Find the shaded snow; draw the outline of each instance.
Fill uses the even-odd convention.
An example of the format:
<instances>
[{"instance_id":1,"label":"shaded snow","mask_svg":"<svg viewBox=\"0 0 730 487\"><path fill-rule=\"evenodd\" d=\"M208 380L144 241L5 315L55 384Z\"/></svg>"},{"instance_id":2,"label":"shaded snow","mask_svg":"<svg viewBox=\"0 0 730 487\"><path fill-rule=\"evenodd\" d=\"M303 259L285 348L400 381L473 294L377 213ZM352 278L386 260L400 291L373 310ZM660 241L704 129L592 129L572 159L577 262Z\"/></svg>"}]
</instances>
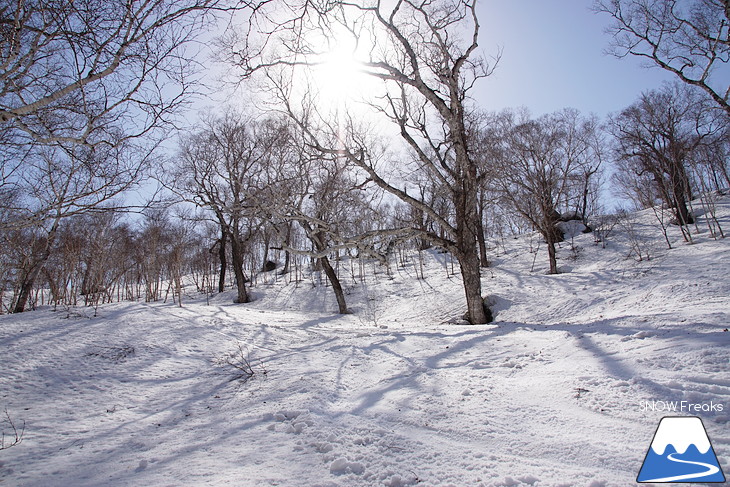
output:
<instances>
[{"instance_id":1,"label":"shaded snow","mask_svg":"<svg viewBox=\"0 0 730 487\"><path fill-rule=\"evenodd\" d=\"M713 240L701 232L693 246L681 243L678 230L673 234L675 249L667 251L650 211L636 216L653 259L642 263L628 258L628 239L616 229L604 250L589 233L562 244L559 254L563 275L547 275L547 255L543 244L532 269L536 237L525 236L500 242L491 253L496 266L484 271L483 284L498 321L481 327L453 324L464 311L461 284L446 253L424 252L424 280L416 253L404 262L391 261L390 273L372 262L361 280L358 266L344 260L339 267L354 315L338 316L332 292L315 277L296 284L270 274L258 280L255 303L234 306L230 292L212 299L188 298L183 308L161 303L122 303L101 307L95 319L47 309L0 318L0 347L3 363L0 379L0 404L25 431L22 444L0 452L0 482L4 485L53 486L143 485L328 486L623 486L633 484L660 418L670 413L642 408L645 400L723 404L723 411L700 412L721 465L727 472L730 455L730 386L728 346L730 342L730 240ZM215 365L216 360L236 350L240 342L256 375L246 383L231 381L232 371ZM730 230L728 199L719 212Z\"/></svg>"}]
</instances>

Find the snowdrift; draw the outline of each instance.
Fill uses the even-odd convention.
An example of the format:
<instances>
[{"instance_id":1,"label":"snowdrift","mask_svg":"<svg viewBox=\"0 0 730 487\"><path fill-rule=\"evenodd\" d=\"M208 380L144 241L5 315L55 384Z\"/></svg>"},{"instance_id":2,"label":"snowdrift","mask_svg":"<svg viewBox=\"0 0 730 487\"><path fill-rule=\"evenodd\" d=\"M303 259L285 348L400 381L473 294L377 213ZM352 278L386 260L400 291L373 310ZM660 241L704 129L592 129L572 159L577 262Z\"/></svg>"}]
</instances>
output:
<instances>
[{"instance_id":1,"label":"snowdrift","mask_svg":"<svg viewBox=\"0 0 730 487\"><path fill-rule=\"evenodd\" d=\"M347 260L339 263L353 315L337 316L333 293L316 274L297 284L270 273L257 279L255 303L234 306L231 294L188 297L181 309L170 303L124 303L102 306L98 313L47 309L0 318L0 408L8 410L1 431L10 434L9 417L18 428L24 424L22 442L0 452L0 484L32 486L224 485L359 486L624 486L633 484L661 417L669 413L647 406L655 401L724 406L700 413L720 464L727 472L730 455L730 378L728 372L730 289L730 239L713 240L700 225L693 245L684 244L678 229L669 229L674 249L668 250L651 211L634 215L633 237L617 227L602 247L587 233L561 243L559 275L547 275L547 254L535 235L490 242L494 266L483 272L483 284L497 321L472 327L458 322L464 308L460 279L447 254L431 251L423 253L423 279L418 254L390 263L390 270L371 262L363 276ZM639 261L630 255L637 234L651 259ZM723 199L718 210L721 223L730 230L730 201ZM252 374L245 382L222 356L249 367Z\"/></svg>"}]
</instances>

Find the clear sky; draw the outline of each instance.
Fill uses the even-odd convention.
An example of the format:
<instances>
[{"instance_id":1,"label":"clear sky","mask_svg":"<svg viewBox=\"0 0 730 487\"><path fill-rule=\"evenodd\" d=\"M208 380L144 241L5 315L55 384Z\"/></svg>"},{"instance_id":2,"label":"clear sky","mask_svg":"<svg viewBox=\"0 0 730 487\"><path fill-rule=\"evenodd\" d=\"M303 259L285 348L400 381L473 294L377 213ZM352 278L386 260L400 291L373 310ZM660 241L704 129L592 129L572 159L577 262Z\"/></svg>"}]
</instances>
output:
<instances>
[{"instance_id":1,"label":"clear sky","mask_svg":"<svg viewBox=\"0 0 730 487\"><path fill-rule=\"evenodd\" d=\"M659 87L664 80L674 80L669 74L658 68L646 68L644 62L635 57L620 59L604 54L611 37L604 32L610 21L608 16L591 11L592 0L482 0L479 12L481 29L480 46L488 56L495 53L498 45L503 49L503 56L495 73L477 86L474 95L481 107L489 111L510 107L527 106L535 116L572 106L584 113L594 113L600 116L623 109L634 101L642 91Z\"/></svg>"},{"instance_id":2,"label":"clear sky","mask_svg":"<svg viewBox=\"0 0 730 487\"><path fill-rule=\"evenodd\" d=\"M594 0L477 0L481 28L479 44L485 57L493 56L500 47L503 51L501 60L494 74L477 85L472 93L481 108L490 111L526 106L535 116L569 107L576 108L585 114L594 113L602 117L627 107L644 91L659 87L663 81L674 80L672 76L657 67L647 68L646 62L634 57L619 59L604 53L610 42L610 36L604 32L611 21L607 15L594 13L590 8ZM217 88L202 104L212 106L230 104L230 90ZM215 76L230 70L229 66L211 65L209 71ZM358 82L346 82L347 87Z\"/></svg>"}]
</instances>

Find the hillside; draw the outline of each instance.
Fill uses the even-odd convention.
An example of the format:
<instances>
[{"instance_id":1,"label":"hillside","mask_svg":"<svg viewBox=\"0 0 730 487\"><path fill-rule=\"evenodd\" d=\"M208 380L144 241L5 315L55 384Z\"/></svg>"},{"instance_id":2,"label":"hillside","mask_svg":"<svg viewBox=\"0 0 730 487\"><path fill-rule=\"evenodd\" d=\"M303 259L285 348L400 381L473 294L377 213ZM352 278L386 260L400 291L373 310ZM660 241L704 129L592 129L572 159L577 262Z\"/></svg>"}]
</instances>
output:
<instances>
[{"instance_id":1,"label":"hillside","mask_svg":"<svg viewBox=\"0 0 730 487\"><path fill-rule=\"evenodd\" d=\"M211 298L189 295L182 308L169 303L125 303L102 306L96 318L92 309L48 310L0 317L0 347L3 363L0 379L0 403L18 428L25 423L22 443L0 452L0 484L32 486L166 485L301 486L623 486L633 484L657 426L667 402L677 401L679 414L701 416L726 477L730 468L730 383L728 353L730 342L730 239L712 240L701 217L694 245L684 243L677 228L671 229L672 250L668 250L651 210L633 215L634 229L652 259L639 262L628 256L631 242L625 228L615 227L604 249L591 234L580 234L560 247L560 275L547 275L547 254L533 234L491 243L494 266L485 270L482 283L496 314L492 325L469 326L458 321L464 310L461 285L447 253L423 252L423 272L416 253L385 268L370 262L362 278L356 262L340 262L352 315L338 316L332 293L315 274L296 284L274 273L258 276L254 303L234 306L229 292ZM239 364L238 345L255 374L249 381L233 380L235 369L215 364L230 353ZM724 197L718 210L724 230L730 231L730 198ZM1 426L8 442L8 418Z\"/></svg>"}]
</instances>

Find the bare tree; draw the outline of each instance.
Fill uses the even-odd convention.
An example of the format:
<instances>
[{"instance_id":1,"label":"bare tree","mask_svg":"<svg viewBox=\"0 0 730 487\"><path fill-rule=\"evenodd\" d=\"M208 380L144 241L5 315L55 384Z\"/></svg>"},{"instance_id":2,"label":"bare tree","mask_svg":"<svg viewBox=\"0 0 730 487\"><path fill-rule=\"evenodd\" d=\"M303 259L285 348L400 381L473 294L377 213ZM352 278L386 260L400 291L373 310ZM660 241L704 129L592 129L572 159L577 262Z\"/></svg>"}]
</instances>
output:
<instances>
[{"instance_id":1,"label":"bare tree","mask_svg":"<svg viewBox=\"0 0 730 487\"><path fill-rule=\"evenodd\" d=\"M86 212L107 210L113 199L139 183L144 176L149 158L165 128L170 127L177 109L184 103L193 86L191 75L197 66L186 47L210 18L207 14L223 8L220 0L163 0L118 2L55 0L46 1L30 0L0 4L0 128L0 203L2 210L1 227L12 233L23 227L35 236L31 253L15 274L18 292L13 307L15 312L24 311L31 290L49 257L63 219Z\"/></svg>"},{"instance_id":2,"label":"bare tree","mask_svg":"<svg viewBox=\"0 0 730 487\"><path fill-rule=\"evenodd\" d=\"M247 278L244 271L244 259L247 243L259 224L257 214L259 192L266 183L267 166L270 162L273 148L279 144L279 139L286 135L274 124L265 121L257 121L253 116L230 111L220 117L210 116L204 120L205 128L184 138L181 143L178 166L167 185L183 198L211 212L223 235L221 242L223 246L228 242L231 249L232 264L238 291L236 302L247 303L250 299L246 286Z\"/></svg>"},{"instance_id":3,"label":"bare tree","mask_svg":"<svg viewBox=\"0 0 730 487\"><path fill-rule=\"evenodd\" d=\"M596 189L592 179L600 168L603 149L594 119L581 117L578 111L568 109L532 120L526 112L517 113L503 112L492 121L492 127L487 127L493 158L499 163L496 172L490 179L493 186L500 191L503 200L542 235L547 245L551 273L558 273L556 244L563 240L563 234L556 224L564 218L588 220L588 203Z\"/></svg>"},{"instance_id":4,"label":"bare tree","mask_svg":"<svg viewBox=\"0 0 730 487\"><path fill-rule=\"evenodd\" d=\"M19 432L6 407L4 411L5 415L2 421L3 429L0 435L0 451L13 447L21 443L23 439L25 428L25 421L22 425ZM7 422L9 429L8 440L6 443L5 423Z\"/></svg>"},{"instance_id":5,"label":"bare tree","mask_svg":"<svg viewBox=\"0 0 730 487\"><path fill-rule=\"evenodd\" d=\"M338 136L337 146L331 146L318 142L318 135L310 124L307 128L313 145L326 152L338 153L363 169L374 183L430 217L445 233L444 238L429 233L430 238L454 254L459 261L466 297L469 322L476 324L489 322L481 290L480 263L477 239L479 169L473 157L467 130L467 117L471 110L468 95L476 82L491 73L492 67L477 55L479 28L475 2L468 0L447 0L427 3L405 0L394 3L374 2L331 2L327 4L285 2L286 9L293 13L289 18L270 27L258 47L276 44L277 50L256 49L252 44L253 34L240 38L230 53L230 60L241 67L244 76L271 66L288 67L315 62L306 56L322 50L310 42L307 36L312 32L336 42L340 32L368 45L367 59L362 60L363 70L369 75L384 82L385 92L382 98L370 100L373 108L396 128L409 150L413 161L412 168L429 173L447 193L454 211L453 218L445 218L417 196L402 188L402 178L391 177L374 165L378 159L370 154L372 141L362 136L352 119L340 115L335 123L323 119L320 127ZM290 90L280 90L288 102L287 111L302 123L306 117L295 109ZM260 23L262 15L252 20Z\"/></svg>"},{"instance_id":6,"label":"bare tree","mask_svg":"<svg viewBox=\"0 0 730 487\"><path fill-rule=\"evenodd\" d=\"M9 212L13 214L12 225L29 228L37 237L31 253L18 274L18 294L13 307L14 312L23 312L30 292L50 255L62 221L68 217L96 211L109 211L109 205L119 196L139 183L145 175L151 152L137 152L121 141L119 144L94 147L75 145L68 147L61 145L46 147L35 156L26 161L23 170L23 177L16 182L24 191L25 197L15 202Z\"/></svg>"},{"instance_id":7,"label":"bare tree","mask_svg":"<svg viewBox=\"0 0 730 487\"><path fill-rule=\"evenodd\" d=\"M289 252L312 257L325 273L333 288L340 314L349 313L343 288L338 274L331 261L332 254L338 257L342 251L356 250L360 257L375 257L383 263L387 262L387 255L397 238L411 238L415 232L400 228L390 228L380 224L382 219L375 208L374 200L378 200L383 193L366 178L363 170L342 155L320 150L307 144L307 134L286 119L279 121L289 134L289 138L280 140L281 144L272 151L274 163L261 199L259 212L267 219L274 229L285 229L288 235L279 235L284 242L282 247ZM291 245L289 235L293 222L303 231L312 248L307 249Z\"/></svg>"},{"instance_id":8,"label":"bare tree","mask_svg":"<svg viewBox=\"0 0 730 487\"><path fill-rule=\"evenodd\" d=\"M653 206L656 194L667 207L674 209L675 222L681 226L686 240L692 237L683 227L694 222L694 217L688 207L694 190L690 174L690 164L694 156L705 147L712 146L726 134L727 115L711 106L691 88L676 84L643 94L637 102L610 119L609 127L616 141L617 176L616 181L628 191L635 193L634 199L643 207Z\"/></svg>"},{"instance_id":9,"label":"bare tree","mask_svg":"<svg viewBox=\"0 0 730 487\"><path fill-rule=\"evenodd\" d=\"M551 274L558 273L555 245L563 240L562 234L557 227L560 217L558 208L568 189L568 175L571 169L570 161L564 157L562 149L564 130L555 120L548 117L532 121L523 114L521 119L514 119L508 114L502 123L506 123L504 138L506 144L503 151L499 173L495 179L506 201L543 236L547 244Z\"/></svg>"},{"instance_id":10,"label":"bare tree","mask_svg":"<svg viewBox=\"0 0 730 487\"><path fill-rule=\"evenodd\" d=\"M719 127L714 137L706 143L699 146L693 155L693 163L696 170L703 174L702 180L705 187L709 190L721 191L730 187L730 117L723 117L725 120L718 120L718 126L724 125L724 127Z\"/></svg>"},{"instance_id":11,"label":"bare tree","mask_svg":"<svg viewBox=\"0 0 730 487\"><path fill-rule=\"evenodd\" d=\"M64 220L60 227L54 248L49 259L43 268L42 273L45 282L40 282L41 287L47 285L50 291L50 301L55 305L76 305L78 296L83 297L85 306L110 300L109 294L112 287L127 270L124 246L130 234L129 229L120 223L120 213L110 212L98 212L81 214Z\"/></svg>"},{"instance_id":12,"label":"bare tree","mask_svg":"<svg viewBox=\"0 0 730 487\"><path fill-rule=\"evenodd\" d=\"M333 287L340 315L349 313L344 292L338 276L329 259L335 240L343 229L339 227L346 223L342 213L350 211L346 208L349 204L349 193L345 178L344 169L334 164L329 164L315 169L314 165L301 166L305 173L302 178L304 184L303 191L296 195L292 205L285 209L285 218L298 222L313 246L313 251L311 255L315 256Z\"/></svg>"},{"instance_id":13,"label":"bare tree","mask_svg":"<svg viewBox=\"0 0 730 487\"><path fill-rule=\"evenodd\" d=\"M21 148L30 141L44 143L70 142L86 144L104 142L116 143L120 135L109 128L125 127L125 138L144 134L166 122L191 88L189 76L195 65L184 48L201 30L209 19L205 14L222 8L221 0L162 0L121 2L57 0L27 0L14 2L4 2L0 9L0 108L0 142L7 148Z\"/></svg>"},{"instance_id":14,"label":"bare tree","mask_svg":"<svg viewBox=\"0 0 730 487\"><path fill-rule=\"evenodd\" d=\"M728 114L730 114L730 87L727 76L727 65L730 61L730 3L726 0L597 0L594 7L596 11L610 15L613 22L608 32L613 36L610 51L616 57L637 56L677 76L682 82L701 88Z\"/></svg>"},{"instance_id":15,"label":"bare tree","mask_svg":"<svg viewBox=\"0 0 730 487\"><path fill-rule=\"evenodd\" d=\"M589 228L589 219L598 212L604 165L609 153L609 147L604 128L595 115L584 116L574 109L565 109L558 113L566 132L565 149L565 156L573 163L574 167L570 174L571 180L571 188L566 195L565 207L569 212L568 216L581 221Z\"/></svg>"}]
</instances>

